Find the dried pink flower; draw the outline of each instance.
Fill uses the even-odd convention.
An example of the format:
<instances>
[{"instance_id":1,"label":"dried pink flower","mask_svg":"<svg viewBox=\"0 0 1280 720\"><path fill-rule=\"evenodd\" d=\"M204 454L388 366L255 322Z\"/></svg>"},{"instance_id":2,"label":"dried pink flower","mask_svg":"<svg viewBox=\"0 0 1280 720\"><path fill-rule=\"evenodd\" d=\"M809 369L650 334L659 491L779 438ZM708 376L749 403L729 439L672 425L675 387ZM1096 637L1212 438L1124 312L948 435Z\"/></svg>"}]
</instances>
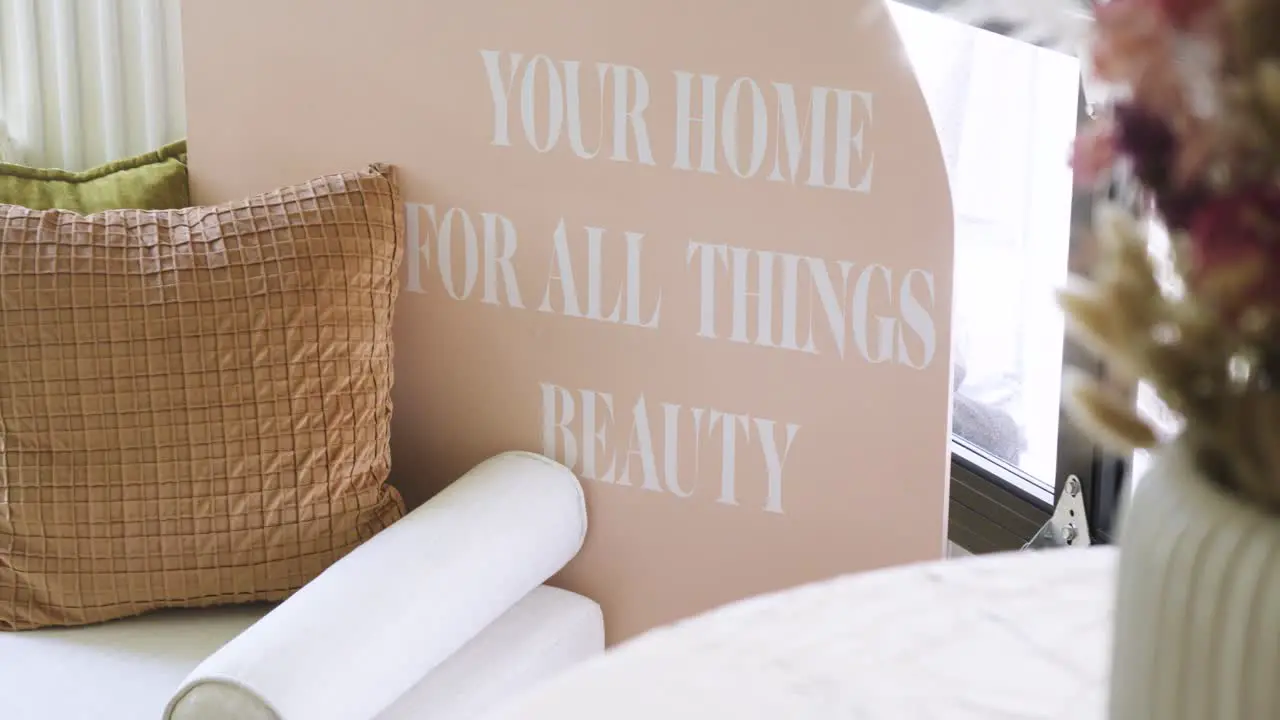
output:
<instances>
[{"instance_id":1,"label":"dried pink flower","mask_svg":"<svg viewBox=\"0 0 1280 720\"><path fill-rule=\"evenodd\" d=\"M1180 32L1174 21L1200 22L1211 15L1216 6L1215 0L1112 0L1097 7L1097 23L1092 58L1098 76L1126 87L1129 96L1126 102L1142 114L1158 120L1170 135L1170 143L1158 192L1198 182L1210 163L1216 144L1210 116L1216 106L1212 69L1216 69L1216 50L1209 36Z\"/></svg>"},{"instance_id":2,"label":"dried pink flower","mask_svg":"<svg viewBox=\"0 0 1280 720\"><path fill-rule=\"evenodd\" d=\"M1271 305L1280 299L1280 186L1264 185L1210 198L1198 206L1191 220L1189 230L1192 265L1190 278L1193 283L1205 279L1217 271L1234 267L1244 263L1261 263L1263 271L1257 283L1242 298L1249 301L1267 300Z\"/></svg>"},{"instance_id":3,"label":"dried pink flower","mask_svg":"<svg viewBox=\"0 0 1280 720\"><path fill-rule=\"evenodd\" d=\"M1075 181L1083 185L1095 184L1102 176L1113 168L1118 157L1116 127L1112 118L1103 118L1090 123L1077 137L1073 145L1070 165L1074 172Z\"/></svg>"},{"instance_id":4,"label":"dried pink flower","mask_svg":"<svg viewBox=\"0 0 1280 720\"><path fill-rule=\"evenodd\" d=\"M1201 23L1204 19L1218 10L1220 4L1219 0L1159 0L1160 8L1175 28L1182 30L1189 30Z\"/></svg>"},{"instance_id":5,"label":"dried pink flower","mask_svg":"<svg viewBox=\"0 0 1280 720\"><path fill-rule=\"evenodd\" d=\"M1167 63L1171 59L1175 36L1174 29L1161 9L1158 0L1112 0L1096 7L1096 24L1091 59L1095 74L1102 80L1135 87L1154 65Z\"/></svg>"}]
</instances>

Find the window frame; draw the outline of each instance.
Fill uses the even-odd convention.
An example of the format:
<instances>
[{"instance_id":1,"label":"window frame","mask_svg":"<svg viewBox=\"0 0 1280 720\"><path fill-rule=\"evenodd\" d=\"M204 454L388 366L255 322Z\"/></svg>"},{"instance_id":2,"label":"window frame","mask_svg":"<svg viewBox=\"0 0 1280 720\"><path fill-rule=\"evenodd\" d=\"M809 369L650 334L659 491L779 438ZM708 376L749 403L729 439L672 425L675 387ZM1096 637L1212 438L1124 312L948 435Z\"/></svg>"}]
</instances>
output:
<instances>
[{"instance_id":1,"label":"window frame","mask_svg":"<svg viewBox=\"0 0 1280 720\"><path fill-rule=\"evenodd\" d=\"M1074 476L1080 482L1092 542L1096 544L1112 543L1117 511L1131 459L1110 452L1086 435L1061 406L1060 415L1057 476L1055 480L1055 502L1060 499L1069 479ZM1079 187L1073 192L1068 270L1070 274L1088 278L1094 274L1095 243L1092 233L1093 210L1099 198L1098 193ZM1063 354L1063 374L1080 371L1113 382L1104 363L1071 338L1065 337ZM1077 125L1081 126L1091 118L1090 110L1082 89L1078 101ZM1136 383L1126 389L1131 396L1136 392Z\"/></svg>"}]
</instances>

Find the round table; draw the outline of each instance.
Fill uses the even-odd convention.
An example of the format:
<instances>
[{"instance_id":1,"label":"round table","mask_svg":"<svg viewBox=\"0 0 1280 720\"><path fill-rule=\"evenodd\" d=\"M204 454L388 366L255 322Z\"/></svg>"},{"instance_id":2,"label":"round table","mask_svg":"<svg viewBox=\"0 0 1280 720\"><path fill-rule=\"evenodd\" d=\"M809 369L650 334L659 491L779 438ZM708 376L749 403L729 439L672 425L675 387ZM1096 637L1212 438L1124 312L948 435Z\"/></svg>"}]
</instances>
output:
<instances>
[{"instance_id":1,"label":"round table","mask_svg":"<svg viewBox=\"0 0 1280 720\"><path fill-rule=\"evenodd\" d=\"M1115 549L1099 547L969 557L847 576L743 601L641 636L545 684L497 715L502 720L749 720L753 719L966 720L1103 720L1105 708Z\"/></svg>"}]
</instances>

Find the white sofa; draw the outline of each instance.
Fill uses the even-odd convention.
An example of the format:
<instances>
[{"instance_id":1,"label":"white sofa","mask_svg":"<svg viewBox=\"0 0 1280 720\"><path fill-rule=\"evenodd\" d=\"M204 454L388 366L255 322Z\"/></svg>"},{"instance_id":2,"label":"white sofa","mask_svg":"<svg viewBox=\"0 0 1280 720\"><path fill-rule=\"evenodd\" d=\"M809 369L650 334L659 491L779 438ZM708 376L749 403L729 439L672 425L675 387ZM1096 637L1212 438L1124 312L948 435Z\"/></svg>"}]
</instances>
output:
<instances>
[{"instance_id":1,"label":"white sofa","mask_svg":"<svg viewBox=\"0 0 1280 720\"><path fill-rule=\"evenodd\" d=\"M481 464L436 497L348 555L280 605L168 611L87 627L0 634L0 719L13 720L462 720L477 718L512 695L604 650L601 608L587 598L543 584L579 551L586 531L585 506L579 481L565 467L531 453L504 453Z\"/></svg>"}]
</instances>

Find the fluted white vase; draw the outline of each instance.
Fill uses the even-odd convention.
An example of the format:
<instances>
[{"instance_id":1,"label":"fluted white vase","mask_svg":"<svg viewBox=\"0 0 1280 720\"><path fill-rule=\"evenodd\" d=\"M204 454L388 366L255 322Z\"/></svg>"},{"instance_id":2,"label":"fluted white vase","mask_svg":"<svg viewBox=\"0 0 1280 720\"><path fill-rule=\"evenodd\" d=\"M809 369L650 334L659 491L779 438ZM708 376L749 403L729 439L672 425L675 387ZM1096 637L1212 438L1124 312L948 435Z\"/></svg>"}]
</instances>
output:
<instances>
[{"instance_id":1,"label":"fluted white vase","mask_svg":"<svg viewBox=\"0 0 1280 720\"><path fill-rule=\"evenodd\" d=\"M1203 476L1182 447L1175 444L1160 453L1124 509L1119 541L1120 555L1114 625L1110 697L1110 720L1280 720L1280 519L1243 503Z\"/></svg>"}]
</instances>

